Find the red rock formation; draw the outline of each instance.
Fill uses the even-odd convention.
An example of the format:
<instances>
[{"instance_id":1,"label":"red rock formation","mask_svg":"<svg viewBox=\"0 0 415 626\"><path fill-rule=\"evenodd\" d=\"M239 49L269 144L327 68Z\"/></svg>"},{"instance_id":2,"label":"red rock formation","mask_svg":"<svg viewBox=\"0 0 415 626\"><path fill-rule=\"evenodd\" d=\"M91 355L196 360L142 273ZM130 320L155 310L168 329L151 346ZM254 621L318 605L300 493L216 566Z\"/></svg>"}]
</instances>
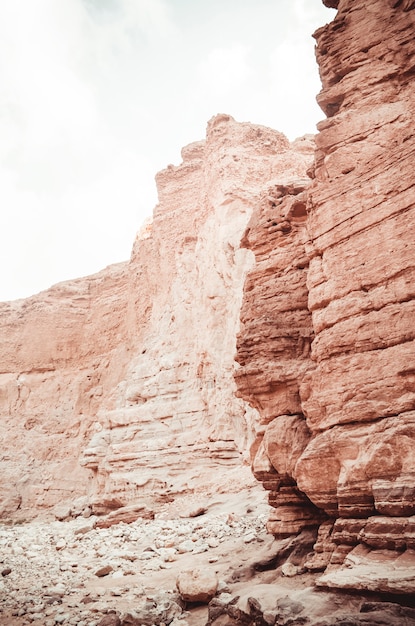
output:
<instances>
[{"instance_id":1,"label":"red rock formation","mask_svg":"<svg viewBox=\"0 0 415 626\"><path fill-rule=\"evenodd\" d=\"M415 592L415 454L415 403L414 248L412 239L415 199L413 179L414 148L415 4L412 0L325 0L326 5L339 9L333 22L315 33L323 88L318 100L328 119L320 124L311 186L304 178L311 145L307 138L291 146L280 133L219 116L210 121L206 140L186 147L180 167L170 166L158 176L160 204L156 207L153 223L137 241L130 261L91 277L66 283L28 300L2 304L3 341L0 398L3 418L2 515L11 516L19 509L28 515L66 499L75 512L111 513L101 526L140 514L151 517L153 504L210 482L213 490L221 482L223 470L238 467L250 442L253 472L269 491L273 512L267 528L278 537L320 526L314 554L305 562L309 570L326 570L318 583L323 586L394 593ZM233 359L241 307L236 369ZM249 269L242 303L242 285Z\"/></svg>"},{"instance_id":2,"label":"red rock formation","mask_svg":"<svg viewBox=\"0 0 415 626\"><path fill-rule=\"evenodd\" d=\"M2 418L1 497L1 516L10 517L17 509L25 509L24 516L31 517L46 504L51 504L86 493L89 480L88 474L78 463L79 453L96 425L96 414L103 401L105 390L115 385L122 371L127 343L126 315L128 287L126 263L111 267L95 276L60 284L37 296L0 305L1 346L0 401Z\"/></svg>"},{"instance_id":3,"label":"red rock formation","mask_svg":"<svg viewBox=\"0 0 415 626\"><path fill-rule=\"evenodd\" d=\"M313 249L308 277L309 303L316 335L312 350L316 366L303 386L303 407L314 436L296 470L298 483L316 504L337 517L370 519L356 538L366 546L397 548L387 538L397 527L403 547L412 548L410 523L402 525L398 518L414 515L415 477L414 435L415 383L412 365L415 355L415 345L413 272L414 246L411 232L414 222L415 192L412 176L415 150L414 125L414 3L381 1L371 4L343 0L338 3L338 13L333 23L316 33L318 58L324 87L318 100L329 118L319 126L316 160L316 179L309 194L309 228ZM331 465L329 481L321 488L321 456ZM411 582L402 583L400 591L414 591L414 577ZM380 524L372 524L373 514L389 516ZM375 574L372 566L372 582L382 577L382 568ZM366 587L356 570L356 584ZM406 553L406 566L415 563ZM370 542L365 527L370 528Z\"/></svg>"},{"instance_id":4,"label":"red rock formation","mask_svg":"<svg viewBox=\"0 0 415 626\"><path fill-rule=\"evenodd\" d=\"M253 449L253 473L270 491L269 501L275 510L268 523L269 530L277 536L284 537L321 521L321 515L306 496L298 490L293 475L296 465L310 438L310 432L304 419L299 392L301 382L312 365L310 358L310 345L313 335L311 315L308 309L306 280L308 263L305 247L308 239L306 228L306 190L309 180L300 180L286 184L277 184L267 189L250 221L242 243L255 253L256 264L247 277L241 315L241 328L237 344L237 360L240 366L235 375L238 386L238 393L260 412L260 423Z\"/></svg>"},{"instance_id":5,"label":"red rock formation","mask_svg":"<svg viewBox=\"0 0 415 626\"><path fill-rule=\"evenodd\" d=\"M325 4L339 9L333 22L316 32L317 54L323 86L318 100L328 118L318 126L314 181L307 192L307 218L302 241L291 232L277 239L265 222L245 237L258 262L247 280L237 358L244 368L236 375L240 394L260 410L265 428L264 444L254 447L254 472L258 466L274 491L280 476L330 518L322 526L310 568L324 568L331 557L332 566L345 562L346 568L322 576L323 585L406 593L414 593L413 517L415 512L415 456L413 451L415 407L414 245L412 233L414 221L415 193L413 174L415 152L414 119L415 3L400 1L331 0ZM304 323L312 340L310 357L294 347L303 333ZM398 562L396 553L384 558L376 550L406 550ZM267 211L262 204L250 222L257 225ZM301 262L303 273L300 280L293 259L306 257L310 260ZM284 494L276 492L273 505L284 504ZM298 426L292 431L293 419L281 415L295 413ZM275 532L283 532L285 521L281 516ZM255 292L261 296L255 299L252 284L255 277ZM307 516L311 507L306 500Z\"/></svg>"},{"instance_id":6,"label":"red rock formation","mask_svg":"<svg viewBox=\"0 0 415 626\"><path fill-rule=\"evenodd\" d=\"M237 123L230 116L219 115L208 124L207 139L184 148L182 165L169 167L157 176L160 203L155 210L152 224L146 227L136 241L130 262L108 268L95 276L64 283L31 298L1 305L2 342L1 347L2 474L2 516L34 516L41 509L60 503L59 516L82 512L111 513L108 523L140 514L151 515L151 508L183 491L209 487L216 492L223 480L238 482L245 452L252 439L254 409L235 396L234 355L244 277L252 262L251 253L240 247L241 237L264 186L278 177L303 177L314 148L308 139L291 145L282 134L264 127Z\"/></svg>"}]
</instances>

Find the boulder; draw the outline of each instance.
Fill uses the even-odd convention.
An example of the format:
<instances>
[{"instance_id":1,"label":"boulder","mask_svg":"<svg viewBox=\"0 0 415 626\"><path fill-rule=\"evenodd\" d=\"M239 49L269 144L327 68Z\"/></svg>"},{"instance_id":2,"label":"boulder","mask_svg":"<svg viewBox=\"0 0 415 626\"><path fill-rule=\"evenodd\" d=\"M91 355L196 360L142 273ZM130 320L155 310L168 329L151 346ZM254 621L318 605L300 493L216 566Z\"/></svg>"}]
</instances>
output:
<instances>
[{"instance_id":1,"label":"boulder","mask_svg":"<svg viewBox=\"0 0 415 626\"><path fill-rule=\"evenodd\" d=\"M193 570L182 571L178 576L176 582L176 586L182 600L192 603L195 602L208 603L215 596L219 582L216 574L208 570L192 569Z\"/></svg>"}]
</instances>

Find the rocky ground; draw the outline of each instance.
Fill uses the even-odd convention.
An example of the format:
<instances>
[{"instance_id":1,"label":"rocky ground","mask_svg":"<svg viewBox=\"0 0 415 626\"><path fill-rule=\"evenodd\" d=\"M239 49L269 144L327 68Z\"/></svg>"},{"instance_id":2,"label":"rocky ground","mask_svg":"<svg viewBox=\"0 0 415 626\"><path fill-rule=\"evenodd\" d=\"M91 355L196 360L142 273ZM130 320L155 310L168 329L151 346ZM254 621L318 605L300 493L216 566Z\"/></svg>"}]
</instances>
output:
<instances>
[{"instance_id":1,"label":"rocky ground","mask_svg":"<svg viewBox=\"0 0 415 626\"><path fill-rule=\"evenodd\" d=\"M234 502L222 493L217 499L185 498L178 504L164 507L154 520L139 520L130 524L121 523L105 529L96 527L97 517L81 517L67 522L53 521L40 521L27 524L4 525L0 527L1 570L0 589L2 602L0 624L66 624L81 626L97 626L105 616L118 615L124 619L128 614L140 617L144 623L170 623L174 617L186 618L185 606L176 589L176 579L182 571L200 569L211 572L211 578L221 591L228 589L224 579L231 571L231 564L240 559L241 564L257 549L271 542L264 529L268 509L259 499L257 489L245 493L253 497L252 506L242 507L234 497ZM189 623L205 623L207 618L206 604L191 611L198 616ZM247 555L242 556L245 547Z\"/></svg>"},{"instance_id":2,"label":"rocky ground","mask_svg":"<svg viewBox=\"0 0 415 626\"><path fill-rule=\"evenodd\" d=\"M276 541L265 532L268 510L262 489L254 484L233 495L220 493L216 498L191 497L164 507L154 520L138 520L130 524L121 523L107 528L96 528L96 517L79 517L68 522L46 521L0 526L0 598L0 624L56 626L129 626L152 625L195 626L207 624L341 624L342 615L353 613L363 616L366 621L348 621L347 624L415 624L415 612L413 618L406 612L396 616L399 606L392 605L394 613L382 608L386 621L367 621L368 616L377 617L379 605L359 596L343 596L313 589L313 576L304 572L299 564L307 547L307 538Z\"/></svg>"}]
</instances>

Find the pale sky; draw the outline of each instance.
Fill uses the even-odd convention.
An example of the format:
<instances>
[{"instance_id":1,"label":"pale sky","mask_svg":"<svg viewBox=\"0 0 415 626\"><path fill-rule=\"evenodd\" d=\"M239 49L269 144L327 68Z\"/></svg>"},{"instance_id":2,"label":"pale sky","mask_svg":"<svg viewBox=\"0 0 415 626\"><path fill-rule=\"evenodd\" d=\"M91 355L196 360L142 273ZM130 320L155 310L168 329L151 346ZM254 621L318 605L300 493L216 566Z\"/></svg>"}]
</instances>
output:
<instances>
[{"instance_id":1,"label":"pale sky","mask_svg":"<svg viewBox=\"0 0 415 626\"><path fill-rule=\"evenodd\" d=\"M0 301L25 297L63 280L91 274L112 263L128 259L136 233L157 202L154 175L170 163L179 164L181 147L204 137L207 121L216 113L228 113L238 120L267 125L285 133L291 140L306 133L316 133L316 123L325 117L314 99L321 87L314 52L313 30L333 19L335 12L324 7L321 0L0 0Z\"/></svg>"}]
</instances>

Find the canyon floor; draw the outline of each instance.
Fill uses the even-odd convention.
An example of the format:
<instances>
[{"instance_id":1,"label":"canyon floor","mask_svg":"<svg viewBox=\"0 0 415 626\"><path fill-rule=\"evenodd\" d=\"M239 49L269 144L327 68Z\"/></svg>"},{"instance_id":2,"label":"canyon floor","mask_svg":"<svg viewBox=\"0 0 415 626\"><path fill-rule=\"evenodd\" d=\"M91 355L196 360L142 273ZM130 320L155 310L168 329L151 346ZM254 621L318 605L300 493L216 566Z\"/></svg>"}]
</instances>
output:
<instances>
[{"instance_id":1,"label":"canyon floor","mask_svg":"<svg viewBox=\"0 0 415 626\"><path fill-rule=\"evenodd\" d=\"M227 485L216 493L200 491L192 494L184 494L173 502L163 505L153 520L138 520L130 524L121 523L107 528L96 528L97 517L81 517L65 522L47 519L18 524L3 524L0 528L0 599L0 624L53 626L57 624L76 626L110 626L148 624L172 624L178 626L200 626L206 624L268 624L341 623L342 615L375 610L376 604L361 596L343 595L314 588L315 575L305 573L297 564L304 555L304 539L290 538L278 541L266 532L265 524L268 514L265 491L251 478L248 467L223 478ZM212 603L184 603L177 592L176 581L186 570L196 574L196 592L208 592L209 587L219 584ZM411 624L415 621L394 621L393 616L389 621L372 623Z\"/></svg>"}]
</instances>

